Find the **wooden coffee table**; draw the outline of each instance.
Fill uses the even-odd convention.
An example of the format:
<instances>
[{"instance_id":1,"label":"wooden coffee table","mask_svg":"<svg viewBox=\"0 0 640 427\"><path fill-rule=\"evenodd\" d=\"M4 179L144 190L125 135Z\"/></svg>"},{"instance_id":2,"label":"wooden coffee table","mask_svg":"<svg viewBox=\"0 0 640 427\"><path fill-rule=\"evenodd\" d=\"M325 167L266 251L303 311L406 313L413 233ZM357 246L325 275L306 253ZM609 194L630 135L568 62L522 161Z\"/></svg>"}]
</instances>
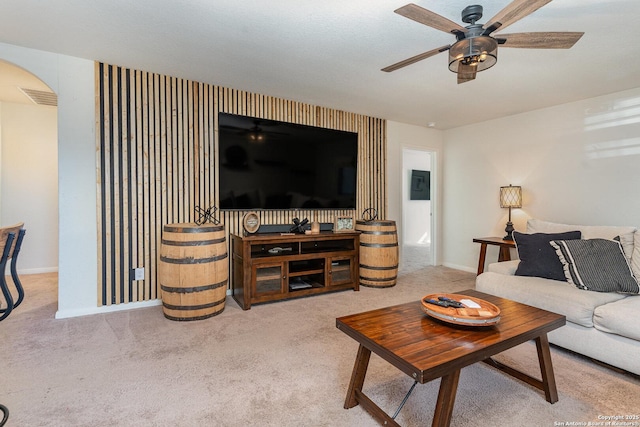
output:
<instances>
[{"instance_id":1,"label":"wooden coffee table","mask_svg":"<svg viewBox=\"0 0 640 427\"><path fill-rule=\"evenodd\" d=\"M429 317L422 311L420 301L413 302L342 317L336 319L336 327L360 343L345 402L345 410L360 404L381 424L387 426L399 426L394 419L377 406L362 390L371 353L373 352L421 384L442 377L432 426L449 426L451 419L461 369L477 362L483 361L543 391L548 402L555 403L558 399L550 353L547 333L564 325L566 321L564 316L473 290L466 290L458 293L483 299L497 305L501 311L501 320L497 325L486 327L469 327L450 325ZM530 340L535 340L542 379L537 379L491 359L492 356Z\"/></svg>"}]
</instances>

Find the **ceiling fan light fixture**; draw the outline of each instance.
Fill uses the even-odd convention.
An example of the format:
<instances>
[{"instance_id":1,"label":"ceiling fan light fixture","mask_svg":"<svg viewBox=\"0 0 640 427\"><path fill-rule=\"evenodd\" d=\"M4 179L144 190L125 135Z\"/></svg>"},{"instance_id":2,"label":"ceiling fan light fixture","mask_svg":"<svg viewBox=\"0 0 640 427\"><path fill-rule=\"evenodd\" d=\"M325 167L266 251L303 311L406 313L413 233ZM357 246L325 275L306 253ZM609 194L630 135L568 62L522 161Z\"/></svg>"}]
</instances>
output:
<instances>
[{"instance_id":1,"label":"ceiling fan light fixture","mask_svg":"<svg viewBox=\"0 0 640 427\"><path fill-rule=\"evenodd\" d=\"M248 134L248 138L250 142L260 143L265 141L265 136L262 132L258 131L254 131L256 132L251 132Z\"/></svg>"},{"instance_id":2,"label":"ceiling fan light fixture","mask_svg":"<svg viewBox=\"0 0 640 427\"><path fill-rule=\"evenodd\" d=\"M449 50L449 68L452 72L459 73L459 65L462 65L475 67L477 72L490 68L497 63L497 51L498 43L494 38L487 36L477 36L460 40L453 45Z\"/></svg>"}]
</instances>

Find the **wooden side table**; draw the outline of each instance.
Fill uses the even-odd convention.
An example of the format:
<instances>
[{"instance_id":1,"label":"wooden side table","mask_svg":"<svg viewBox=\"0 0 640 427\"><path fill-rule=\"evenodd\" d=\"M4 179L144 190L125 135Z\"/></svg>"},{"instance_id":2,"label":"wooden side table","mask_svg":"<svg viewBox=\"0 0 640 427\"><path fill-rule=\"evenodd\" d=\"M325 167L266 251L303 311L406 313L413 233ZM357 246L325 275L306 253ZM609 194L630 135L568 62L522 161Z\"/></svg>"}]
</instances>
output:
<instances>
[{"instance_id":1,"label":"wooden side table","mask_svg":"<svg viewBox=\"0 0 640 427\"><path fill-rule=\"evenodd\" d=\"M473 242L481 244L478 266L477 275L483 273L484 269L487 245L492 245L500 247L499 251L498 262L507 261L511 260L510 252L510 248L515 248L515 242L498 237L485 237L481 238L474 238Z\"/></svg>"}]
</instances>

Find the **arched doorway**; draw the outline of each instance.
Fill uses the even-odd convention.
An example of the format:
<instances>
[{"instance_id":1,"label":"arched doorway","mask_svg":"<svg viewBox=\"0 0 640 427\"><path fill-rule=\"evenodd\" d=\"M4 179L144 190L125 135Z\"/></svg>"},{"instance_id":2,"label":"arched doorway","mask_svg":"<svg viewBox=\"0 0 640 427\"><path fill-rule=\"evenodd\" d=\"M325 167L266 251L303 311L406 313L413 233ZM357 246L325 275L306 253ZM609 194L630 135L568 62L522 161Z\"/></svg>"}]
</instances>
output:
<instances>
[{"instance_id":1,"label":"arched doorway","mask_svg":"<svg viewBox=\"0 0 640 427\"><path fill-rule=\"evenodd\" d=\"M58 150L57 97L45 83L24 69L0 59L0 225L9 225L24 221L27 232L22 248L18 265L18 274L26 274L56 272L58 268Z\"/></svg>"}]
</instances>

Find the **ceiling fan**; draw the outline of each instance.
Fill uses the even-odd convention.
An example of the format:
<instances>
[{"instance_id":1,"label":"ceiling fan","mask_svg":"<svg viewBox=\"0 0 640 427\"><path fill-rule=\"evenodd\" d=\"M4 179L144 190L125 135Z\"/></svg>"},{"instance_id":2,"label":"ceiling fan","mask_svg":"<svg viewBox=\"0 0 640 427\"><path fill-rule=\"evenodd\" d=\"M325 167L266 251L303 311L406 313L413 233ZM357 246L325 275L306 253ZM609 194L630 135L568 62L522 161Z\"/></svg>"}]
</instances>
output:
<instances>
[{"instance_id":1,"label":"ceiling fan","mask_svg":"<svg viewBox=\"0 0 640 427\"><path fill-rule=\"evenodd\" d=\"M458 84L474 80L477 72L485 70L496 64L498 46L518 48L569 49L583 36L584 32L533 32L491 35L496 31L501 30L532 13L552 0L514 0L484 25L475 23L482 18L483 9L481 5L471 5L462 10L462 21L470 25L464 27L438 14L411 3L394 11L395 13L441 31L454 34L457 39L455 43L430 50L386 67L382 71L391 72L443 52L449 51L449 69L458 75Z\"/></svg>"}]
</instances>

